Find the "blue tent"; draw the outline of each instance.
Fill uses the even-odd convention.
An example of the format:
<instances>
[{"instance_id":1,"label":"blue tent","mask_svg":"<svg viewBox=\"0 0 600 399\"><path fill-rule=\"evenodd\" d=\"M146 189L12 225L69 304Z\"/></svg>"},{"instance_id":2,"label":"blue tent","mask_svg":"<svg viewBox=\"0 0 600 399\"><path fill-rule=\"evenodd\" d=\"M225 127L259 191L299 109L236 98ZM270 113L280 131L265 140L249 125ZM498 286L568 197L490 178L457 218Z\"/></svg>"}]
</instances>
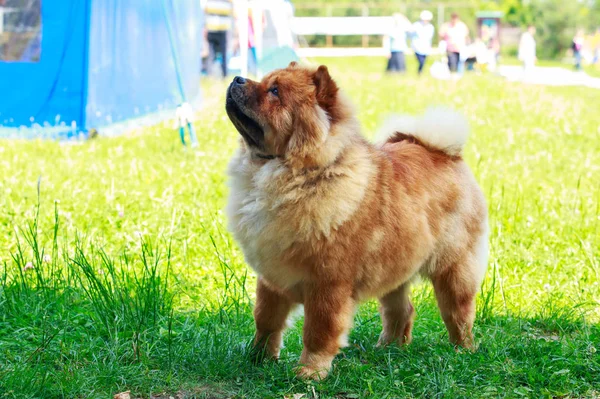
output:
<instances>
[{"instance_id":1,"label":"blue tent","mask_svg":"<svg viewBox=\"0 0 600 399\"><path fill-rule=\"evenodd\" d=\"M195 103L199 98L203 12L199 0L0 0L0 106L0 137L34 137L67 138L79 136L94 128L102 134L116 134L132 123L137 125L156 122L167 116L172 117L174 108L184 101Z\"/></svg>"}]
</instances>

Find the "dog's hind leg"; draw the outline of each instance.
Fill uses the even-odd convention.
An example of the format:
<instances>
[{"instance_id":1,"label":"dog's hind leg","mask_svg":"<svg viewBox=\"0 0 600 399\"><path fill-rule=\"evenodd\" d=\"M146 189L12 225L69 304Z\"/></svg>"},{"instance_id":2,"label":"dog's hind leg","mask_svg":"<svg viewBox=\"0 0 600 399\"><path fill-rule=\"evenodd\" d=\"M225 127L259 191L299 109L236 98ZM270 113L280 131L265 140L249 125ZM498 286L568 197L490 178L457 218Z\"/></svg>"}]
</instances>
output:
<instances>
[{"instance_id":1,"label":"dog's hind leg","mask_svg":"<svg viewBox=\"0 0 600 399\"><path fill-rule=\"evenodd\" d=\"M475 316L475 296L479 287L472 279L467 276L463 276L451 269L449 270L432 277L433 284L439 308L443 319L448 331L451 343L469 348L473 347L473 343L472 329Z\"/></svg>"},{"instance_id":2,"label":"dog's hind leg","mask_svg":"<svg viewBox=\"0 0 600 399\"><path fill-rule=\"evenodd\" d=\"M479 289L484 276L487 265L487 253L488 249L487 224L485 224L479 235L474 241L473 245L460 251L452 252L440 257L435 271L430 275L441 314L448 331L450 340L454 344L469 348L474 348L472 329L475 316L475 297Z\"/></svg>"},{"instance_id":3,"label":"dog's hind leg","mask_svg":"<svg viewBox=\"0 0 600 399\"><path fill-rule=\"evenodd\" d=\"M408 344L412 339L412 330L415 312L409 298L410 290L410 281L409 281L379 299L381 305L380 312L382 319L383 329L380 335L377 346L383 346L396 341L400 344Z\"/></svg>"},{"instance_id":4,"label":"dog's hind leg","mask_svg":"<svg viewBox=\"0 0 600 399\"><path fill-rule=\"evenodd\" d=\"M291 299L270 287L263 279L259 278L257 286L257 297L254 311L254 315L256 327L256 332L252 354L256 361L261 360L265 357L277 359L280 351L283 333L286 327L287 318L294 304Z\"/></svg>"},{"instance_id":5,"label":"dog's hind leg","mask_svg":"<svg viewBox=\"0 0 600 399\"><path fill-rule=\"evenodd\" d=\"M469 348L473 346L472 330L475 314L475 309L474 298L478 288L471 283L467 283L460 280L463 279L450 271L435 276L432 280L439 308L443 319L448 331L450 340L453 344L463 346Z\"/></svg>"}]
</instances>

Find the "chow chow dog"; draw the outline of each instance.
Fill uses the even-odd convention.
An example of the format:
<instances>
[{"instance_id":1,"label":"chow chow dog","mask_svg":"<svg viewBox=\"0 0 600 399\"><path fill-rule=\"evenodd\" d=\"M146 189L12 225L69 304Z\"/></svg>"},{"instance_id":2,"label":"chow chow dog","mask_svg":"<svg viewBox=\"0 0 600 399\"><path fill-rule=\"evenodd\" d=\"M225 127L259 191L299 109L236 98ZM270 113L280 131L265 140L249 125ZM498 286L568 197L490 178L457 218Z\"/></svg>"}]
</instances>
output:
<instances>
[{"instance_id":1,"label":"chow chow dog","mask_svg":"<svg viewBox=\"0 0 600 399\"><path fill-rule=\"evenodd\" d=\"M309 68L292 63L287 68L275 71L258 82L240 77L234 78L226 93L226 112L241 136L240 147L229 164L230 190L227 208L230 229L243 251L246 261L259 274L254 313L256 328L254 353L278 359L287 317L298 303L304 306L303 348L297 373L299 377L319 379L326 377L339 350L344 345L357 303L370 298L379 298L383 328L377 345L410 343L415 311L409 298L411 281L420 275L432 282L440 311L453 344L473 347L472 329L475 313L475 297L486 271L488 244L487 212L483 194L461 154L469 130L463 117L445 109L432 109L419 118L397 118L388 123L389 134L378 145L367 141L361 134L355 111L324 66Z\"/></svg>"}]
</instances>

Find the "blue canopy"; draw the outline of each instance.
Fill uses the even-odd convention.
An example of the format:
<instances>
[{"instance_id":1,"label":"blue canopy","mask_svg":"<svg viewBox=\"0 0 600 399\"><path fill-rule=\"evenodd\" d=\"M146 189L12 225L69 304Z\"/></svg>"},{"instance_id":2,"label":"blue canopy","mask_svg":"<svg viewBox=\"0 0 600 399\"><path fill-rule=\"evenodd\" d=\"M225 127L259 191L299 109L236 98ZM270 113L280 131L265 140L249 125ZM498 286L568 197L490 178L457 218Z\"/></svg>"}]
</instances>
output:
<instances>
[{"instance_id":1,"label":"blue canopy","mask_svg":"<svg viewBox=\"0 0 600 399\"><path fill-rule=\"evenodd\" d=\"M136 125L155 122L166 116L172 116L172 110L183 101L194 102L199 99L203 12L199 0L2 0L0 6L0 137L28 138L33 137L67 138L81 135L91 129L98 129L101 134L116 134L133 121Z\"/></svg>"}]
</instances>

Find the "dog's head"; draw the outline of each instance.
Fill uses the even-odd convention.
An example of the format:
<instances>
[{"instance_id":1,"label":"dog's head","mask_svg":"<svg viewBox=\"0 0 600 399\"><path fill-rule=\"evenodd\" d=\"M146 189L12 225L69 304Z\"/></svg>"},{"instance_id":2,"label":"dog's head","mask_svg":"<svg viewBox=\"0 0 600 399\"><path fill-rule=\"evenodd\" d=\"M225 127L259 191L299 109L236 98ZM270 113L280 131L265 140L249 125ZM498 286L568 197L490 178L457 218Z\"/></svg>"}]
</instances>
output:
<instances>
[{"instance_id":1,"label":"dog's head","mask_svg":"<svg viewBox=\"0 0 600 399\"><path fill-rule=\"evenodd\" d=\"M234 125L244 139L245 146L251 156L261 159L281 158L300 167L322 166L332 161L343 146L342 132L348 130L341 128L354 120L353 111L340 95L338 88L325 66L320 66L316 70L301 67L292 62L287 68L272 72L259 82L235 76L227 91L226 104L227 114Z\"/></svg>"}]
</instances>

